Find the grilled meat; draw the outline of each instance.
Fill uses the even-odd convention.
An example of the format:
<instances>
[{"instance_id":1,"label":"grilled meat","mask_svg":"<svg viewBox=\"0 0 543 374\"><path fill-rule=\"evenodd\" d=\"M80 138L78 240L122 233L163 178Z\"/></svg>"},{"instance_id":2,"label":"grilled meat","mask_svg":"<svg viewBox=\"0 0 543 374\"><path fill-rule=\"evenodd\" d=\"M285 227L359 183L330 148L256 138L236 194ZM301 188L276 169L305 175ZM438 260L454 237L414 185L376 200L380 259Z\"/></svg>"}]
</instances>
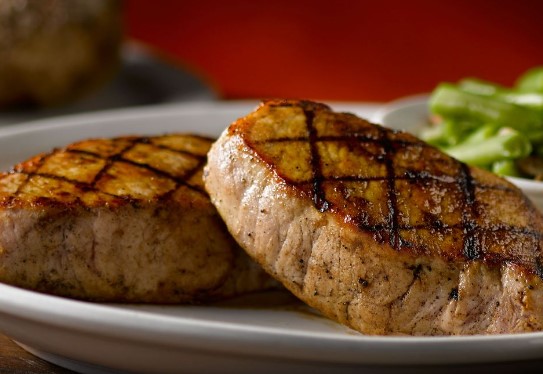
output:
<instances>
[{"instance_id":1,"label":"grilled meat","mask_svg":"<svg viewBox=\"0 0 543 374\"><path fill-rule=\"evenodd\" d=\"M512 184L484 170L467 166L408 134L373 125L351 114L333 112L327 106L313 102L276 100L263 103L256 111L232 124L212 147L204 177L206 188L233 236L254 259L298 297L330 318L367 334L399 334L432 335L509 333L541 330L543 326L543 273L541 253L543 218L529 200Z\"/></svg>"},{"instance_id":2,"label":"grilled meat","mask_svg":"<svg viewBox=\"0 0 543 374\"><path fill-rule=\"evenodd\" d=\"M237 245L229 235L203 187L202 170L211 139L187 135L168 135L153 137L126 137L82 141L53 152L39 155L14 167L11 172L0 175L0 281L14 285L53 294L89 300L120 302L144 302L167 303L194 302L223 298L268 287L272 281Z\"/></svg>"}]
</instances>

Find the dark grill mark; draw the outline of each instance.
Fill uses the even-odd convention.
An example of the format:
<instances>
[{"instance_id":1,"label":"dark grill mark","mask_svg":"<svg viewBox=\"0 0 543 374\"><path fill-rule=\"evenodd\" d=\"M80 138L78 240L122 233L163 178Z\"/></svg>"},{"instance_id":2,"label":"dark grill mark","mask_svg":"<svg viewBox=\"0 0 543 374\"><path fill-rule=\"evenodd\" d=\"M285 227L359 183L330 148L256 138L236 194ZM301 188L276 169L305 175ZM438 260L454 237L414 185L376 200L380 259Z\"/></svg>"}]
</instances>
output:
<instances>
[{"instance_id":1,"label":"dark grill mark","mask_svg":"<svg viewBox=\"0 0 543 374\"><path fill-rule=\"evenodd\" d=\"M357 142L371 142L377 140L376 138L370 135L366 134L360 134L355 133L351 134L350 133L348 138L344 136L320 136L314 140L317 142L323 142L344 141L347 139L356 139ZM310 141L309 137L302 137L285 137L268 139L264 140L256 141L253 144L257 145L273 143L286 143L291 142ZM406 141L402 143L404 143L407 145L417 145L419 142L412 142ZM307 113L311 111L307 111L303 113Z\"/></svg>"},{"instance_id":2,"label":"dark grill mark","mask_svg":"<svg viewBox=\"0 0 543 374\"><path fill-rule=\"evenodd\" d=\"M538 276L543 279L543 264L540 257L537 257L535 261L535 271Z\"/></svg>"},{"instance_id":3,"label":"dark grill mark","mask_svg":"<svg viewBox=\"0 0 543 374\"><path fill-rule=\"evenodd\" d=\"M148 138L141 138L139 139L135 139L128 145L118 153L107 158L104 167L95 175L94 180L89 184L94 188L96 183L100 180L102 176L106 174L109 169L110 169L114 162L119 160L122 158L122 154L135 146L139 140L146 143L148 142ZM96 157L101 158L101 155L95 154Z\"/></svg>"},{"instance_id":4,"label":"dark grill mark","mask_svg":"<svg viewBox=\"0 0 543 374\"><path fill-rule=\"evenodd\" d=\"M323 178L322 175L320 158L316 144L317 135L313 123L315 115L314 111L310 110L304 111L307 129L309 136L309 141L311 153L311 165L313 177L312 186L312 196L315 207L321 212L327 211L330 207L329 202L325 199L325 195L322 186L322 182Z\"/></svg>"},{"instance_id":5,"label":"dark grill mark","mask_svg":"<svg viewBox=\"0 0 543 374\"><path fill-rule=\"evenodd\" d=\"M543 239L543 235L541 232L524 227L513 227L496 224L491 224L486 227L478 227L475 229L479 232L485 232L495 235L501 232L506 233L511 233L520 236L530 237L539 240ZM445 225L443 224L440 226L435 223L431 223L436 226L431 227L427 224L413 225L406 225L398 224L398 230L403 231L420 230L427 229L436 232L447 232L453 229L463 229L462 223L454 225ZM373 225L358 223L357 226L360 230L376 233L380 233L387 229L387 225L379 224ZM405 242L404 245L409 245L409 242Z\"/></svg>"},{"instance_id":6,"label":"dark grill mark","mask_svg":"<svg viewBox=\"0 0 543 374\"><path fill-rule=\"evenodd\" d=\"M170 194L182 185L187 187L203 195L208 196L207 191L187 183L187 180L200 170L206 162L207 158L188 152L178 150L162 145L157 145L153 144L153 147L169 150L169 151L193 157L198 160L197 164L194 168L187 171L183 177L176 177L162 170L155 168L148 164L140 163L124 158L123 155L138 144L151 144L149 137L139 137L133 139L128 145L117 153L108 157L104 157L97 153L88 150L68 149L62 151L74 154L82 154L95 157L105 161L104 167L96 173L92 182L88 183L72 180L62 176L48 174L39 172L39 167L36 168L36 172L13 171L11 172L23 174L27 176L26 181L20 185L18 189L13 195L14 198L19 195L21 190L27 185L29 180L33 177L41 177L59 180L70 183L82 190L87 191L99 191L95 184L104 176L114 163L121 162L133 165L137 167L142 168L162 177L172 180L175 184L175 188L164 195ZM45 164L46 160L57 151L53 151L40 159L40 166ZM127 196L119 196L101 191L100 192L104 194L125 199ZM164 196L158 196L159 199Z\"/></svg>"},{"instance_id":7,"label":"dark grill mark","mask_svg":"<svg viewBox=\"0 0 543 374\"><path fill-rule=\"evenodd\" d=\"M26 179L23 184L22 182L19 186L13 195L13 197L18 196L26 185L28 184L28 182L33 175L36 175L36 173L28 173L30 174L26 174ZM41 158L39 163L35 166L35 170L39 170L42 165L46 162L49 157L51 157L51 154L47 154Z\"/></svg>"},{"instance_id":8,"label":"dark grill mark","mask_svg":"<svg viewBox=\"0 0 543 374\"><path fill-rule=\"evenodd\" d=\"M11 201L20 195L21 191L28 185L29 181L32 177L33 176L38 174L35 172L33 173L19 173L21 174L26 174L26 178L24 182L19 185L17 189L14 193L10 198ZM39 170L39 169L46 161L52 154L53 153L45 155L44 156L40 158L38 167L37 165L35 169L35 170ZM18 173L17 171L12 171L12 173Z\"/></svg>"},{"instance_id":9,"label":"dark grill mark","mask_svg":"<svg viewBox=\"0 0 543 374\"><path fill-rule=\"evenodd\" d=\"M389 232L389 240L391 247L399 251L400 245L400 239L398 223L398 213L395 180L395 174L393 162L393 157L394 149L387 132L383 129L381 129L381 143L383 146L385 154L383 155L385 161L387 177L387 205L389 212L388 216Z\"/></svg>"},{"instance_id":10,"label":"dark grill mark","mask_svg":"<svg viewBox=\"0 0 543 374\"><path fill-rule=\"evenodd\" d=\"M423 265L419 264L418 265L410 267L409 269L413 271L413 278L416 279L420 279L420 274L422 270L422 266Z\"/></svg>"},{"instance_id":11,"label":"dark grill mark","mask_svg":"<svg viewBox=\"0 0 543 374\"><path fill-rule=\"evenodd\" d=\"M477 223L475 222L476 208L475 189L469 167L465 164L461 162L460 172L458 178L463 195L463 203L462 222L464 239L463 240L463 253L466 258L470 260L474 260L481 257L481 245L475 235L475 231L477 228Z\"/></svg>"},{"instance_id":12,"label":"dark grill mark","mask_svg":"<svg viewBox=\"0 0 543 374\"><path fill-rule=\"evenodd\" d=\"M416 174L414 171L401 176L395 176L395 181L408 181L423 182L431 180L438 181L444 183L457 184L458 181L452 177L447 175L438 175L426 173ZM389 176L366 176L362 178L355 176L329 176L325 179L323 178L322 182L326 181L343 182L377 181L387 181ZM515 192L517 191L506 186L480 184L472 180L473 186L481 190L496 191ZM312 182L310 181L289 181L289 183L299 187Z\"/></svg>"}]
</instances>

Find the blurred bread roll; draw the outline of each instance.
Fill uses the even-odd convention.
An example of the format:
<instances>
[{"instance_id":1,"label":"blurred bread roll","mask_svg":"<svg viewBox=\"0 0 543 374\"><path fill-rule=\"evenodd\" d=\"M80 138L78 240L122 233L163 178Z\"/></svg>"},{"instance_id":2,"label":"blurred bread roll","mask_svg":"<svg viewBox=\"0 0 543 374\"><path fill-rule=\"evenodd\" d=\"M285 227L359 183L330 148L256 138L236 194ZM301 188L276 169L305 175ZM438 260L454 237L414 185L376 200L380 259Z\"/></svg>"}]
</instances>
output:
<instances>
[{"instance_id":1,"label":"blurred bread roll","mask_svg":"<svg viewBox=\"0 0 543 374\"><path fill-rule=\"evenodd\" d=\"M119 65L120 46L122 42L121 7L120 1L114 0L0 0L0 108L24 105L49 106L62 104L89 93L110 79Z\"/></svg>"}]
</instances>

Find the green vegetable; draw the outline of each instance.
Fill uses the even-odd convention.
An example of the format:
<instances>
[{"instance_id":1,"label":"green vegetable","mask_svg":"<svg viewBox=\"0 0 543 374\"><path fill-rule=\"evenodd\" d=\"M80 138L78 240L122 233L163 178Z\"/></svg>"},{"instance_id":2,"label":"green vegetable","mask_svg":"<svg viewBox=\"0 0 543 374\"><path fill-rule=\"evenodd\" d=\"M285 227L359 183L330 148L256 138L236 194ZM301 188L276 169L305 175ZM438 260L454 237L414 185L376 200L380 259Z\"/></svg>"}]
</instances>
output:
<instances>
[{"instance_id":1,"label":"green vegetable","mask_svg":"<svg viewBox=\"0 0 543 374\"><path fill-rule=\"evenodd\" d=\"M503 101L537 110L543 114L543 92L540 93L536 92L523 92L515 91L494 83L474 78L466 78L459 81L458 87L463 91L482 96L490 96Z\"/></svg>"},{"instance_id":2,"label":"green vegetable","mask_svg":"<svg viewBox=\"0 0 543 374\"><path fill-rule=\"evenodd\" d=\"M449 148L445 148L445 152L457 159L472 165L486 167L500 160L511 160L528 156L532 150L531 142L523 135L517 131L510 129L503 129L495 135L482 141L476 146L472 143L462 143Z\"/></svg>"},{"instance_id":3,"label":"green vegetable","mask_svg":"<svg viewBox=\"0 0 543 374\"><path fill-rule=\"evenodd\" d=\"M476 78L467 78L460 80L457 84L443 83L436 87L429 100L429 109L441 122L433 125L421 132L421 138L443 150L461 161L489 169L498 174L512 176L531 176L536 174L526 172L524 166L539 162L543 165L543 65L525 72L517 81L515 87L508 87L495 83Z\"/></svg>"},{"instance_id":4,"label":"green vegetable","mask_svg":"<svg viewBox=\"0 0 543 374\"><path fill-rule=\"evenodd\" d=\"M458 86L461 90L475 94L480 95L487 96L491 96L495 95L499 93L508 91L507 88L494 83L475 78L466 78L459 81Z\"/></svg>"},{"instance_id":5,"label":"green vegetable","mask_svg":"<svg viewBox=\"0 0 543 374\"><path fill-rule=\"evenodd\" d=\"M511 160L502 160L492 163L491 171L495 173L503 176L522 177L523 175L516 165L515 161Z\"/></svg>"},{"instance_id":6,"label":"green vegetable","mask_svg":"<svg viewBox=\"0 0 543 374\"><path fill-rule=\"evenodd\" d=\"M515 85L518 91L537 92L543 93L543 66L541 66L530 69L520 76Z\"/></svg>"},{"instance_id":7,"label":"green vegetable","mask_svg":"<svg viewBox=\"0 0 543 374\"><path fill-rule=\"evenodd\" d=\"M476 129L467 136L462 143L465 144L469 144L476 145L488 139L497 134L499 130L499 126L492 124L488 124L480 127Z\"/></svg>"},{"instance_id":8,"label":"green vegetable","mask_svg":"<svg viewBox=\"0 0 543 374\"><path fill-rule=\"evenodd\" d=\"M421 139L422 139L430 144L438 146L450 146L458 144L474 127L473 123L451 120L453 119L446 119L438 125L425 128L420 134Z\"/></svg>"},{"instance_id":9,"label":"green vegetable","mask_svg":"<svg viewBox=\"0 0 543 374\"><path fill-rule=\"evenodd\" d=\"M538 113L541 122L543 122L543 93L529 92L504 92L497 95L497 99L498 98L507 102L511 103L528 108Z\"/></svg>"},{"instance_id":10,"label":"green vegetable","mask_svg":"<svg viewBox=\"0 0 543 374\"><path fill-rule=\"evenodd\" d=\"M515 104L538 110L543 110L543 93L531 92L521 92L505 91L497 94L497 98Z\"/></svg>"},{"instance_id":11,"label":"green vegetable","mask_svg":"<svg viewBox=\"0 0 543 374\"><path fill-rule=\"evenodd\" d=\"M419 137L426 142L432 145L439 146L447 145L447 141L446 137L445 126L439 125L434 125L423 128L419 134Z\"/></svg>"},{"instance_id":12,"label":"green vegetable","mask_svg":"<svg viewBox=\"0 0 543 374\"><path fill-rule=\"evenodd\" d=\"M463 91L451 84L443 83L438 86L431 95L429 104L431 112L436 113L446 118L470 120L477 123L492 123L501 126L508 126L526 134L529 138L530 133L537 129L543 129L543 124L538 112L529 108L495 99L491 97L478 95Z\"/></svg>"}]
</instances>

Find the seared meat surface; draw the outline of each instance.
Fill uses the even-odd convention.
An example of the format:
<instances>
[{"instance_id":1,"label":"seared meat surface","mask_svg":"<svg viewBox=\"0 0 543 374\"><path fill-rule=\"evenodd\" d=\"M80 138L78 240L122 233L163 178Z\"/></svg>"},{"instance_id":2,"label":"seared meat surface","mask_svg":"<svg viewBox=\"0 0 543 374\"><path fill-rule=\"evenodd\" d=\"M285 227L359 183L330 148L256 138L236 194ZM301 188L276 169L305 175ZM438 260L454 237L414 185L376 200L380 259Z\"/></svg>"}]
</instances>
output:
<instances>
[{"instance_id":1,"label":"seared meat surface","mask_svg":"<svg viewBox=\"0 0 543 374\"><path fill-rule=\"evenodd\" d=\"M541 330L543 326L543 273L541 253L543 218L529 200L512 184L486 171L467 166L408 134L373 125L351 114L336 113L324 105L312 102L275 100L263 103L257 110L233 123L213 146L209 154L204 179L212 200L234 237L251 256L298 297L331 318L366 334L398 334L431 335L509 333Z\"/></svg>"},{"instance_id":2,"label":"seared meat surface","mask_svg":"<svg viewBox=\"0 0 543 374\"><path fill-rule=\"evenodd\" d=\"M268 287L272 281L237 245L229 235L203 187L202 170L212 140L190 135L168 135L153 137L127 137L87 140L72 144L63 149L37 156L14 167L12 171L0 175L0 281L14 285L57 295L100 301L174 303L213 300Z\"/></svg>"}]
</instances>

